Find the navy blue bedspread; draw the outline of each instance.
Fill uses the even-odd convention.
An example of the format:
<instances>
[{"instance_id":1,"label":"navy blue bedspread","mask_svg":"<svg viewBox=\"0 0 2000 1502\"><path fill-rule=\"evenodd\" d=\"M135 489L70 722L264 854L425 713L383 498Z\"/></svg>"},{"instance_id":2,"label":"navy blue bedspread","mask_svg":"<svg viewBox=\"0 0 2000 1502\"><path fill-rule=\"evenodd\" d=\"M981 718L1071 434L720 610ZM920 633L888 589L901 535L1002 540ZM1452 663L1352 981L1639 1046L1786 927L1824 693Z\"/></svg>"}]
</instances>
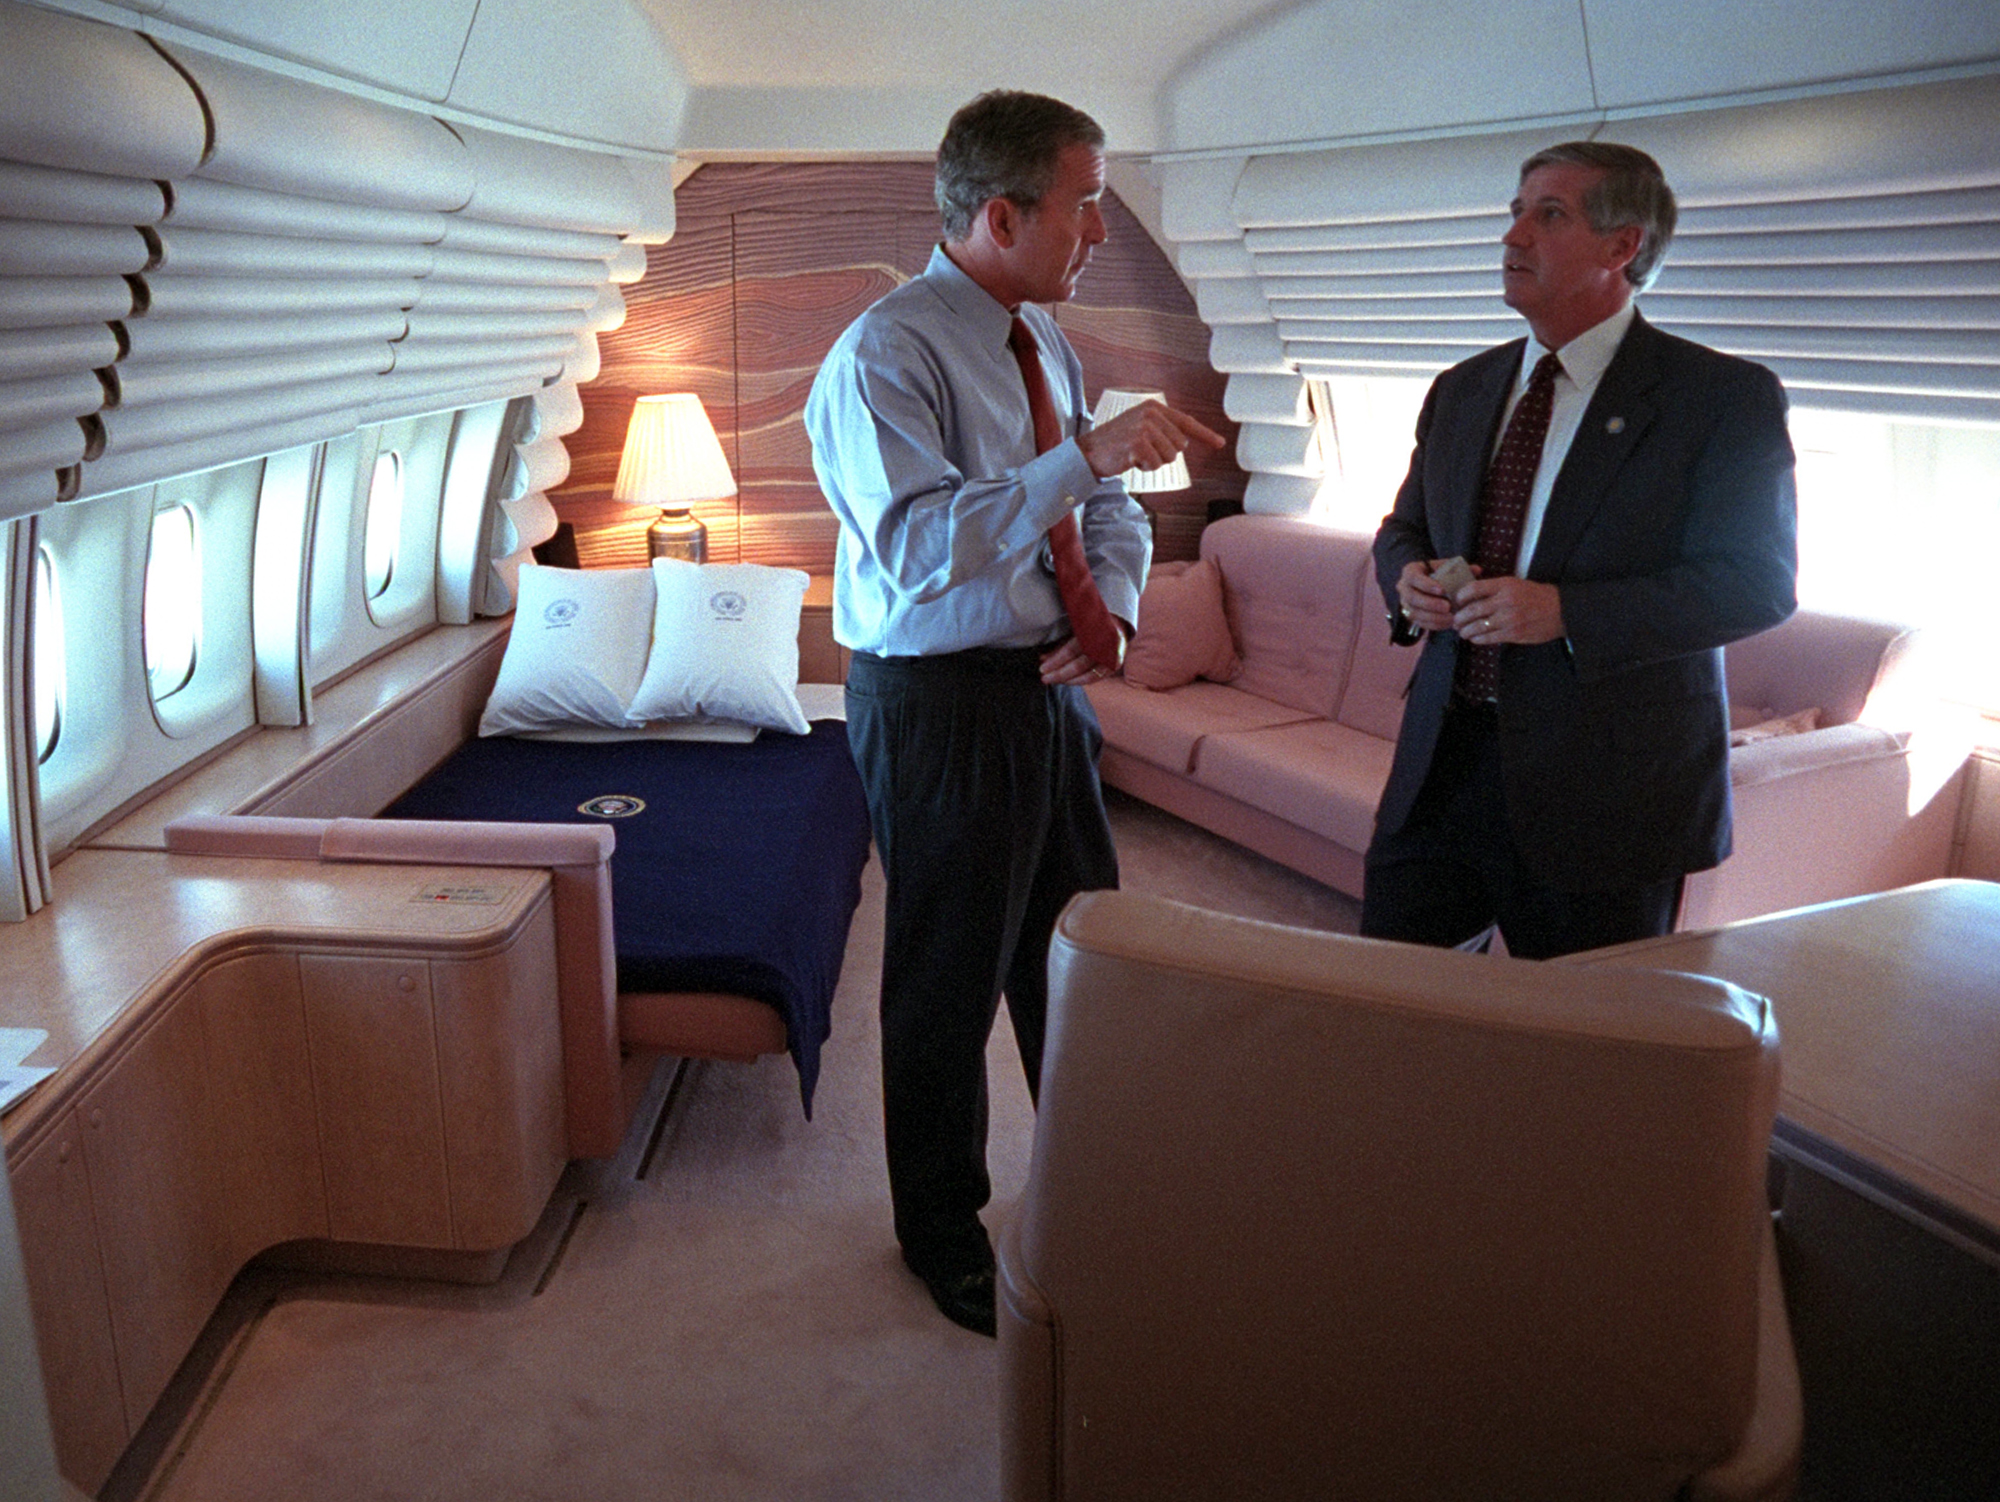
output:
<instances>
[{"instance_id":1,"label":"navy blue bedspread","mask_svg":"<svg viewBox=\"0 0 2000 1502\"><path fill-rule=\"evenodd\" d=\"M621 991L717 991L769 1002L782 1014L808 1117L823 1043L830 1034L830 1009L870 842L863 788L851 761L843 723L823 720L805 737L767 730L749 744L682 741L550 742L499 737L469 741L383 813L383 817L548 822L606 822L617 834L611 870L618 986ZM603 814L579 811L595 799ZM637 812L621 812L632 799L644 805Z\"/></svg>"}]
</instances>

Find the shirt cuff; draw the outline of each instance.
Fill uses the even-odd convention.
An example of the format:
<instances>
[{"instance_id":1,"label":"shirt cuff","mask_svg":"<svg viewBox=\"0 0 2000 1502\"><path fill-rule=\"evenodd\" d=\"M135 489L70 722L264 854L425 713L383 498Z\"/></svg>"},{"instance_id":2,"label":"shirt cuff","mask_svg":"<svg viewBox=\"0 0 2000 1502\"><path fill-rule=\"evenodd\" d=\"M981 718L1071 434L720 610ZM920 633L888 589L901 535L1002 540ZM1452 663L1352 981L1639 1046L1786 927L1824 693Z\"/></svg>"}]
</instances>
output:
<instances>
[{"instance_id":1,"label":"shirt cuff","mask_svg":"<svg viewBox=\"0 0 2000 1502\"><path fill-rule=\"evenodd\" d=\"M1066 511L1073 511L1087 500L1102 483L1083 456L1079 445L1071 439L1037 457L1027 469L1033 476L1038 509L1046 496L1046 515L1040 522L1044 531L1054 526Z\"/></svg>"}]
</instances>

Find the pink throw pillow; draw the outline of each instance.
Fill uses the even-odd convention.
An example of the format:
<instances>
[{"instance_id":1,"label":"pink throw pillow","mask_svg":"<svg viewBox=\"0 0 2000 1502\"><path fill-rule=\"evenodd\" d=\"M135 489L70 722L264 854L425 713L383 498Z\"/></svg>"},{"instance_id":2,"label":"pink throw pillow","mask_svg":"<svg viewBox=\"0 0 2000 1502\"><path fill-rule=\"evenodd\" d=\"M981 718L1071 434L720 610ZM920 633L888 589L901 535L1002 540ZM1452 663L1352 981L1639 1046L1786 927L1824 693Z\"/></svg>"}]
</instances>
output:
<instances>
[{"instance_id":1,"label":"pink throw pillow","mask_svg":"<svg viewBox=\"0 0 2000 1502\"><path fill-rule=\"evenodd\" d=\"M1226 682L1242 671L1224 613L1220 571L1211 559L1191 563L1165 563L1154 567L1141 597L1137 631L1128 648L1123 672L1127 679L1147 689L1168 690L1202 677Z\"/></svg>"}]
</instances>

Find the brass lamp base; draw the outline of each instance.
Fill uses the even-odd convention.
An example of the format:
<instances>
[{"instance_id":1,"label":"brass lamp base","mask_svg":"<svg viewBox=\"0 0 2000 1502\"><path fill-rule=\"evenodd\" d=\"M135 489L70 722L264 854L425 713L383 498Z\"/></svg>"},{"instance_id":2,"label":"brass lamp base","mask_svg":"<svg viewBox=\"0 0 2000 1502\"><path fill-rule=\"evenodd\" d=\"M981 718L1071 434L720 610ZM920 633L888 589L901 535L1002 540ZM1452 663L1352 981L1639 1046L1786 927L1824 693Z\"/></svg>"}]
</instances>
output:
<instances>
[{"instance_id":1,"label":"brass lamp base","mask_svg":"<svg viewBox=\"0 0 2000 1502\"><path fill-rule=\"evenodd\" d=\"M658 520L651 525L647 532L649 555L652 559L671 558L699 564L705 561L706 545L706 528L700 519L685 509L663 509Z\"/></svg>"}]
</instances>

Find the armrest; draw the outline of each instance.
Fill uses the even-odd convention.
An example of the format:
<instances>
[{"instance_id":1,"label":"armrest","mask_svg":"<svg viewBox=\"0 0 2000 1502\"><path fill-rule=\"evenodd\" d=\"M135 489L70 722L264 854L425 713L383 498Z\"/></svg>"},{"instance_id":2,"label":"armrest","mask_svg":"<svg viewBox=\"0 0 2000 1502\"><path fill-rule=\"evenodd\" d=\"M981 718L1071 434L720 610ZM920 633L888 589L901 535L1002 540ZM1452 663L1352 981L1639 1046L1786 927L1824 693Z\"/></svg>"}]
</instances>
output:
<instances>
[{"instance_id":1,"label":"armrest","mask_svg":"<svg viewBox=\"0 0 2000 1502\"><path fill-rule=\"evenodd\" d=\"M1852 723L1735 747L1730 754L1734 823L1733 854L1719 867L1689 876L1678 927L1703 928L1802 906L1891 889L1947 875L1966 750L1950 738Z\"/></svg>"},{"instance_id":2,"label":"armrest","mask_svg":"<svg viewBox=\"0 0 2000 1502\"><path fill-rule=\"evenodd\" d=\"M1732 786L1739 789L1823 767L1876 758L1897 757L1907 748L1911 733L1850 722L1793 735L1777 736L1731 748L1729 761Z\"/></svg>"},{"instance_id":3,"label":"armrest","mask_svg":"<svg viewBox=\"0 0 2000 1502\"><path fill-rule=\"evenodd\" d=\"M1795 1493L1804 1427L1802 1390L1786 1306L1773 1227L1767 1222L1760 1265L1759 1334L1755 1404L1740 1448L1730 1459L1691 1480L1687 1502L1783 1502Z\"/></svg>"},{"instance_id":4,"label":"armrest","mask_svg":"<svg viewBox=\"0 0 2000 1502\"><path fill-rule=\"evenodd\" d=\"M997 1273L1000 1357L1004 1369L1001 1426L1002 1497L1008 1502L1045 1502L1060 1495L1058 1335L1054 1311L1024 1270L1018 1215L1002 1230Z\"/></svg>"}]
</instances>

